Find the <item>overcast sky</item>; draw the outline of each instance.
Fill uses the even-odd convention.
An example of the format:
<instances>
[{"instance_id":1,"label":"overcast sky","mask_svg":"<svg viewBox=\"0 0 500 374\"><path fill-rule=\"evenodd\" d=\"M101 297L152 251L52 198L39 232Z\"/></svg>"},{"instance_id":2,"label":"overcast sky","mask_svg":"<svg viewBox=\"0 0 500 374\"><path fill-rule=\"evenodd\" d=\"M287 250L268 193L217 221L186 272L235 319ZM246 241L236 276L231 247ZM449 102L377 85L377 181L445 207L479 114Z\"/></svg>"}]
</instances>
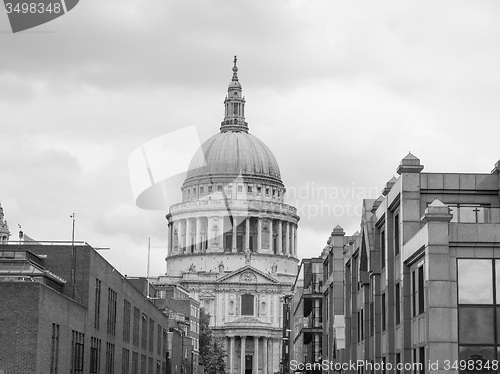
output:
<instances>
[{"instance_id":1,"label":"overcast sky","mask_svg":"<svg viewBox=\"0 0 500 374\"><path fill-rule=\"evenodd\" d=\"M71 240L71 213L76 212L76 239L112 250L100 252L125 275L145 275L148 237L151 237L151 275L165 273L166 239L166 211L147 211L136 207L129 178L128 157L140 145L177 129L196 126L201 142L219 131L224 112L223 102L230 79L233 56L238 55L239 76L247 102L245 114L251 132L269 146L279 163L291 204L299 208L298 252L300 257L319 256L333 227L340 224L349 236L359 229L361 199L376 198L409 150L420 159L427 172L490 172L500 157L500 5L499 1L415 1L371 2L319 0L289 1L82 0L71 12L55 21L21 33L12 34L5 11L0 12L0 200L15 240L19 223L27 235L39 240Z\"/></svg>"}]
</instances>

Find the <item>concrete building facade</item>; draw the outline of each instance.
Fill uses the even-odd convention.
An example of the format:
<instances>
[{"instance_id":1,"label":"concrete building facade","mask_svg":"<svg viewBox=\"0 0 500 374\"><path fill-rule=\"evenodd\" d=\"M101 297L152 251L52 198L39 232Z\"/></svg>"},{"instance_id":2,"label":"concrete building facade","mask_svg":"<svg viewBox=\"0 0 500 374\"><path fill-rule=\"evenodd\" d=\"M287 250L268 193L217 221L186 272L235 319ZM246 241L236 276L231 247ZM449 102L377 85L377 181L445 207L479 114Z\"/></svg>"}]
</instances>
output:
<instances>
[{"instance_id":1,"label":"concrete building facade","mask_svg":"<svg viewBox=\"0 0 500 374\"><path fill-rule=\"evenodd\" d=\"M318 373L322 370L308 370L300 364L321 361L322 353L323 327L323 295L322 291L323 279L323 258L316 258L302 259L296 279L292 288L293 300L291 308L292 322L290 325L292 350L290 365L292 371L302 371L310 373L314 372Z\"/></svg>"},{"instance_id":2,"label":"concrete building facade","mask_svg":"<svg viewBox=\"0 0 500 374\"><path fill-rule=\"evenodd\" d=\"M224 340L227 353L227 366L229 374L270 374L279 370L282 335L281 327L282 309L282 297L289 292L297 270L297 227L299 218L294 207L284 203L285 186L282 181L278 164L270 149L256 137L250 134L245 119L245 102L238 76L235 57L232 77L224 103L224 117L219 133L207 140L193 157L182 189L182 202L171 206L168 215L168 238L167 275L159 279L158 284L178 284L187 289L190 293L211 316L211 325L216 336Z\"/></svg>"},{"instance_id":3,"label":"concrete building facade","mask_svg":"<svg viewBox=\"0 0 500 374\"><path fill-rule=\"evenodd\" d=\"M497 373L500 354L500 164L496 164L492 172L483 174L425 173L419 159L409 153L401 162L397 170L399 177L390 179L378 200L364 200L360 232L348 237L340 226L334 229L322 254L324 261L324 314L326 319L324 327L323 357L328 367L325 371L332 373L344 364L345 372L405 372L409 373L438 372L456 373L475 372ZM353 368L345 365L361 359L364 365Z\"/></svg>"}]
</instances>

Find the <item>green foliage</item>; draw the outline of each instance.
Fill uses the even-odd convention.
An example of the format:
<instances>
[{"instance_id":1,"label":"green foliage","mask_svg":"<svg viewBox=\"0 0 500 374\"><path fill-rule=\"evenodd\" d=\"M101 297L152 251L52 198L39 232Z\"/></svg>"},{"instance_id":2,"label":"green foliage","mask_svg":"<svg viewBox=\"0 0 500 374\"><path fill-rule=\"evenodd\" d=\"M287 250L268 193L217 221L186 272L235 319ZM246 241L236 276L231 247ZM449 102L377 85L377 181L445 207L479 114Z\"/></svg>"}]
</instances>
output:
<instances>
[{"instance_id":1,"label":"green foliage","mask_svg":"<svg viewBox=\"0 0 500 374\"><path fill-rule=\"evenodd\" d=\"M199 346L200 350L200 357L205 369L205 374L226 374L226 364L224 360L226 353L223 345L220 340L213 336L213 333L209 326L210 316L203 308L201 308L199 321L200 331L200 342Z\"/></svg>"}]
</instances>

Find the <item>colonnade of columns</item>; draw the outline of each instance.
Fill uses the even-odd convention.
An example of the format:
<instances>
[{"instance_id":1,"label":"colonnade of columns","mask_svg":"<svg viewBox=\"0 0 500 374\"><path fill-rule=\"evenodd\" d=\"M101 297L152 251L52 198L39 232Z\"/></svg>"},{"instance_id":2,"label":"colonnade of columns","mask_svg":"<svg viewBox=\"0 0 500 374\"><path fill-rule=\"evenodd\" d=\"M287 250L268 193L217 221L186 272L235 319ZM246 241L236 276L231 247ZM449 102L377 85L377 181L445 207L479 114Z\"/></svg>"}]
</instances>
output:
<instances>
[{"instance_id":1,"label":"colonnade of columns","mask_svg":"<svg viewBox=\"0 0 500 374\"><path fill-rule=\"evenodd\" d=\"M252 336L229 336L226 341L227 347L227 366L229 370L229 374L246 374L246 360L247 354L251 355L252 361L251 366L252 370L252 374L273 374L274 370L274 356L280 355L280 340L266 337ZM237 339L240 341L238 345Z\"/></svg>"},{"instance_id":2,"label":"colonnade of columns","mask_svg":"<svg viewBox=\"0 0 500 374\"><path fill-rule=\"evenodd\" d=\"M222 232L223 237L226 233L232 233L231 252L243 252L247 249L250 249L254 252L273 253L289 256L297 257L297 227L296 223L286 220L258 217L234 217L233 222L240 222L241 228L235 223L230 228L221 216ZM197 217L193 218L181 219L175 222L170 222L168 226L168 254L171 255L176 249L176 254L181 253L202 253L213 247L220 248L223 244L224 239L222 237L218 243L216 239L220 234L220 232L214 232L214 229L209 227L210 221L208 217ZM238 248L237 239L238 234L243 234L243 248ZM256 224L257 228L252 240L255 241L250 246L251 228L251 221L254 229ZM176 223L176 229L174 229L174 223Z\"/></svg>"}]
</instances>

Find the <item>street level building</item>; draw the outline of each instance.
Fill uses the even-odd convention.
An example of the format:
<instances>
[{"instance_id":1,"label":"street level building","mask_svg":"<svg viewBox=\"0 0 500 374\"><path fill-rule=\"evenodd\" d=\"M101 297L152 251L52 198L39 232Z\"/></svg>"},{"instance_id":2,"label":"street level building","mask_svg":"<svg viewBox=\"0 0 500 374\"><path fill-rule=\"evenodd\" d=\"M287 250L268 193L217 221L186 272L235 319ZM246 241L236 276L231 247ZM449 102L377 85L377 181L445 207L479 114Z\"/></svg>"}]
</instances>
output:
<instances>
[{"instance_id":1,"label":"street level building","mask_svg":"<svg viewBox=\"0 0 500 374\"><path fill-rule=\"evenodd\" d=\"M169 332L169 320L159 309L101 256L94 248L84 242L66 243L36 243L19 241L0 244L0 373L17 374L55 374L59 373L124 374L144 373L153 374L167 374L167 364L174 369L168 373L182 374L180 361L171 363L172 357L180 357L181 353L169 351L173 334Z\"/></svg>"},{"instance_id":2,"label":"street level building","mask_svg":"<svg viewBox=\"0 0 500 374\"><path fill-rule=\"evenodd\" d=\"M323 279L323 259L319 257L315 258L302 259L296 279L292 288L293 295L291 333L292 344L291 365L301 371L320 373L321 369L313 370L307 370L300 364L319 362L322 356L323 324L323 295L322 291Z\"/></svg>"},{"instance_id":3,"label":"street level building","mask_svg":"<svg viewBox=\"0 0 500 374\"><path fill-rule=\"evenodd\" d=\"M171 206L166 217L168 221L168 238L167 275L158 280L159 284L178 284L187 289L190 293L211 316L210 324L215 336L222 339L227 352L227 365L229 374L270 374L280 370L280 355L282 344L282 296L289 293L297 271L297 226L299 218L294 207L284 203L285 187L282 181L278 164L270 149L256 137L250 134L248 125L245 119L245 100L239 80L235 57L232 77L224 103L224 119L221 124L219 133L207 140L193 157L185 180L182 186L182 202Z\"/></svg>"},{"instance_id":4,"label":"street level building","mask_svg":"<svg viewBox=\"0 0 500 374\"><path fill-rule=\"evenodd\" d=\"M498 372L494 366L500 355L500 162L491 173L464 174L452 173L424 173L419 159L409 153L401 162L397 170L399 177L390 179L378 200L364 200L360 233L348 237L340 226L334 229L323 252L324 266L324 313L326 320L324 326L323 359L340 364L363 360L378 372L384 372L379 365L383 363L388 373L391 365L394 372L420 373L427 372L479 372L479 366L490 367L480 372ZM460 370L460 360L471 360L473 367ZM375 372L366 365L346 372ZM397 364L407 364L398 369Z\"/></svg>"}]
</instances>

